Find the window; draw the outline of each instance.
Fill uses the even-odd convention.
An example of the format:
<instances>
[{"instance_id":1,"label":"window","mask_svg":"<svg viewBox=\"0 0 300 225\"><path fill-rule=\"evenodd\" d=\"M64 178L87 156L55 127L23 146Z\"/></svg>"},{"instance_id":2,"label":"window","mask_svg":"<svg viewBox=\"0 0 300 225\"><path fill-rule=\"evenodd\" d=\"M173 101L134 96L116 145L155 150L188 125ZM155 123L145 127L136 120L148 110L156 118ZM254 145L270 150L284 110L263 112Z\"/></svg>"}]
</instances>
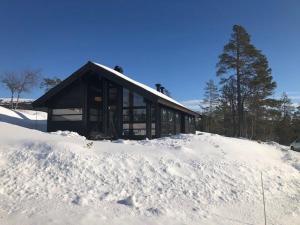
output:
<instances>
[{"instance_id":1,"label":"window","mask_svg":"<svg viewBox=\"0 0 300 225\"><path fill-rule=\"evenodd\" d=\"M123 88L123 135L126 136L145 136L146 134L146 104L143 97L136 93L132 92L127 89Z\"/></svg>"},{"instance_id":2,"label":"window","mask_svg":"<svg viewBox=\"0 0 300 225\"><path fill-rule=\"evenodd\" d=\"M65 109L52 109L52 121L81 121L82 119L82 108L69 108Z\"/></svg>"},{"instance_id":3,"label":"window","mask_svg":"<svg viewBox=\"0 0 300 225\"><path fill-rule=\"evenodd\" d=\"M130 134L129 124L127 123L123 123L123 135L125 136L129 136Z\"/></svg>"},{"instance_id":4,"label":"window","mask_svg":"<svg viewBox=\"0 0 300 225\"><path fill-rule=\"evenodd\" d=\"M175 114L175 133L177 134L181 132L181 117L179 113L177 111Z\"/></svg>"},{"instance_id":5,"label":"window","mask_svg":"<svg viewBox=\"0 0 300 225\"><path fill-rule=\"evenodd\" d=\"M155 137L156 133L156 122L155 124L156 120L156 111L154 106L152 104L151 107L151 136L154 137Z\"/></svg>"},{"instance_id":6,"label":"window","mask_svg":"<svg viewBox=\"0 0 300 225\"><path fill-rule=\"evenodd\" d=\"M175 110L167 108L162 107L161 110L161 134L164 136L175 134L177 134L181 132L181 116L179 112Z\"/></svg>"},{"instance_id":7,"label":"window","mask_svg":"<svg viewBox=\"0 0 300 225\"><path fill-rule=\"evenodd\" d=\"M143 106L145 107L146 105L144 101L144 98L136 93L133 93L133 105L134 107Z\"/></svg>"},{"instance_id":8,"label":"window","mask_svg":"<svg viewBox=\"0 0 300 225\"><path fill-rule=\"evenodd\" d=\"M133 112L133 121L136 122L145 122L146 120L146 110L145 108L141 108L135 109L134 107Z\"/></svg>"},{"instance_id":9,"label":"window","mask_svg":"<svg viewBox=\"0 0 300 225\"><path fill-rule=\"evenodd\" d=\"M186 115L185 118L185 133L194 133L195 131L195 118L191 116Z\"/></svg>"},{"instance_id":10,"label":"window","mask_svg":"<svg viewBox=\"0 0 300 225\"><path fill-rule=\"evenodd\" d=\"M99 122L102 121L102 104L103 106L102 100L103 102L102 95L102 89L100 88L102 85L102 81L95 77L93 77L94 79L90 81L90 83L88 87L88 118L90 129L92 129L98 127L102 127Z\"/></svg>"},{"instance_id":11,"label":"window","mask_svg":"<svg viewBox=\"0 0 300 225\"><path fill-rule=\"evenodd\" d=\"M161 111L161 132L162 136L166 136L168 135L175 134L176 132L176 126L175 128L176 122L176 115L174 111L174 110L167 108L162 108ZM175 115L175 120L174 118Z\"/></svg>"},{"instance_id":12,"label":"window","mask_svg":"<svg viewBox=\"0 0 300 225\"><path fill-rule=\"evenodd\" d=\"M123 122L129 122L130 120L129 109L123 109Z\"/></svg>"},{"instance_id":13,"label":"window","mask_svg":"<svg viewBox=\"0 0 300 225\"><path fill-rule=\"evenodd\" d=\"M151 123L151 135L154 136L156 135L156 128L155 123Z\"/></svg>"},{"instance_id":14,"label":"window","mask_svg":"<svg viewBox=\"0 0 300 225\"><path fill-rule=\"evenodd\" d=\"M139 136L143 136L146 135L146 123L133 123L133 124L132 128L133 126L132 132L133 130L133 135Z\"/></svg>"},{"instance_id":15,"label":"window","mask_svg":"<svg viewBox=\"0 0 300 225\"><path fill-rule=\"evenodd\" d=\"M89 121L92 122L102 121L101 114L98 112L101 111L95 108L91 108L89 111Z\"/></svg>"},{"instance_id":16,"label":"window","mask_svg":"<svg viewBox=\"0 0 300 225\"><path fill-rule=\"evenodd\" d=\"M123 107L129 107L129 90L124 88L123 89Z\"/></svg>"}]
</instances>

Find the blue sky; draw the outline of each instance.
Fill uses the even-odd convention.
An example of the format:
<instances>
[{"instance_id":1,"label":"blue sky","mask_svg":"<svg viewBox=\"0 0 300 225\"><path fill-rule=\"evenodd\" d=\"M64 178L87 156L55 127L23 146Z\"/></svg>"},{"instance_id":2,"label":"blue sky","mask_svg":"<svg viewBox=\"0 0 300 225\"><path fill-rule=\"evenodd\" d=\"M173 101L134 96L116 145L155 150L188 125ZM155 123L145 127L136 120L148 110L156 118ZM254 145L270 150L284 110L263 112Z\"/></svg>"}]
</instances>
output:
<instances>
[{"instance_id":1,"label":"blue sky","mask_svg":"<svg viewBox=\"0 0 300 225\"><path fill-rule=\"evenodd\" d=\"M252 36L252 42L267 55L274 77L278 84L277 95L285 91L296 101L300 101L300 1L295 0L243 1L214 1L184 1L180 0L148 1L113 0L109 1L70 1L19 1L12 0L0 2L0 73L7 71L19 71L30 68L36 68L41 69L44 76L59 76L63 79L89 60L95 61L112 67L117 64L122 66L126 74L133 78L150 86L160 82L170 90L174 98L181 101L201 99L206 81L211 78L217 80L215 73L215 65L224 45L230 37L232 25L237 24L243 25ZM42 91L38 89L22 97L35 98L41 95ZM0 97L10 96L8 92L0 86Z\"/></svg>"}]
</instances>

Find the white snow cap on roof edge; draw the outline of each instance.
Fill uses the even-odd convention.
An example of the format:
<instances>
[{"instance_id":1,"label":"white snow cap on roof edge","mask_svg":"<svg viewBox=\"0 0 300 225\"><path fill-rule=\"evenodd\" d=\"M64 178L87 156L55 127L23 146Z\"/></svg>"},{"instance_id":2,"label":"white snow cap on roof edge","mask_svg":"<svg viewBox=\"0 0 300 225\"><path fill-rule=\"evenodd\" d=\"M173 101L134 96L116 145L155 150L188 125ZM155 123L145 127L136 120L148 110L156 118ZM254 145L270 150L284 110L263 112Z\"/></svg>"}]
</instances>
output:
<instances>
[{"instance_id":1,"label":"white snow cap on roof edge","mask_svg":"<svg viewBox=\"0 0 300 225\"><path fill-rule=\"evenodd\" d=\"M174 103L185 108L187 108L175 100L160 92L146 85L132 79L117 71L113 69L98 63L94 62L91 62L94 64L106 70L111 72L120 77L142 88L164 99Z\"/></svg>"}]
</instances>

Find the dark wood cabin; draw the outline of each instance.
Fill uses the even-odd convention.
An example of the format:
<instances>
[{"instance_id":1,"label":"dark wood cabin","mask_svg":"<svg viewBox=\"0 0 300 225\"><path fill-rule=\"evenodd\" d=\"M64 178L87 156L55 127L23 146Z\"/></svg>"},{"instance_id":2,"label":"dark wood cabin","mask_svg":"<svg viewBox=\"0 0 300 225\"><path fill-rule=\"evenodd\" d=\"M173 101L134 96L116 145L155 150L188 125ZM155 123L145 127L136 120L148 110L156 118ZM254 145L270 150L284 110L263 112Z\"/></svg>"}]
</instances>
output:
<instances>
[{"instance_id":1,"label":"dark wood cabin","mask_svg":"<svg viewBox=\"0 0 300 225\"><path fill-rule=\"evenodd\" d=\"M82 67L67 78L58 85L32 103L35 108L46 107L48 112L47 127L47 131L68 130L73 131L85 136L90 139L114 139L118 138L133 139L156 138L181 133L195 133L195 119L200 115L190 110L166 95L159 91L133 80L119 72L105 66L93 62L89 62Z\"/></svg>"}]
</instances>

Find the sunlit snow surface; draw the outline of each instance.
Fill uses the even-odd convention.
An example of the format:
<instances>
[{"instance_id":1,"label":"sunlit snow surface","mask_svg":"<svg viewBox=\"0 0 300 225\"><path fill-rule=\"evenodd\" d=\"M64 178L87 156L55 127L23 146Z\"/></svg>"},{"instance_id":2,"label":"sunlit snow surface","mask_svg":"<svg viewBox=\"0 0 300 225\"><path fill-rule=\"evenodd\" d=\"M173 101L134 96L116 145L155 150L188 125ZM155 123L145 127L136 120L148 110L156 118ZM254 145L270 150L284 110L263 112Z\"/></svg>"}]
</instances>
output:
<instances>
[{"instance_id":1,"label":"sunlit snow surface","mask_svg":"<svg viewBox=\"0 0 300 225\"><path fill-rule=\"evenodd\" d=\"M218 225L263 224L263 210L260 179L260 174L262 170L264 181L268 224L285 225L295 225L300 223L300 154L275 143L259 143L252 141L230 138L204 133L193 135L181 135L153 140L135 141L122 140L112 141L90 141L71 132L61 131L50 134L6 123L0 121L0 224L19 225L53 224L66 225L70 224L149 225L159 224L164 225L194 225L199 224Z\"/></svg>"}]
</instances>

